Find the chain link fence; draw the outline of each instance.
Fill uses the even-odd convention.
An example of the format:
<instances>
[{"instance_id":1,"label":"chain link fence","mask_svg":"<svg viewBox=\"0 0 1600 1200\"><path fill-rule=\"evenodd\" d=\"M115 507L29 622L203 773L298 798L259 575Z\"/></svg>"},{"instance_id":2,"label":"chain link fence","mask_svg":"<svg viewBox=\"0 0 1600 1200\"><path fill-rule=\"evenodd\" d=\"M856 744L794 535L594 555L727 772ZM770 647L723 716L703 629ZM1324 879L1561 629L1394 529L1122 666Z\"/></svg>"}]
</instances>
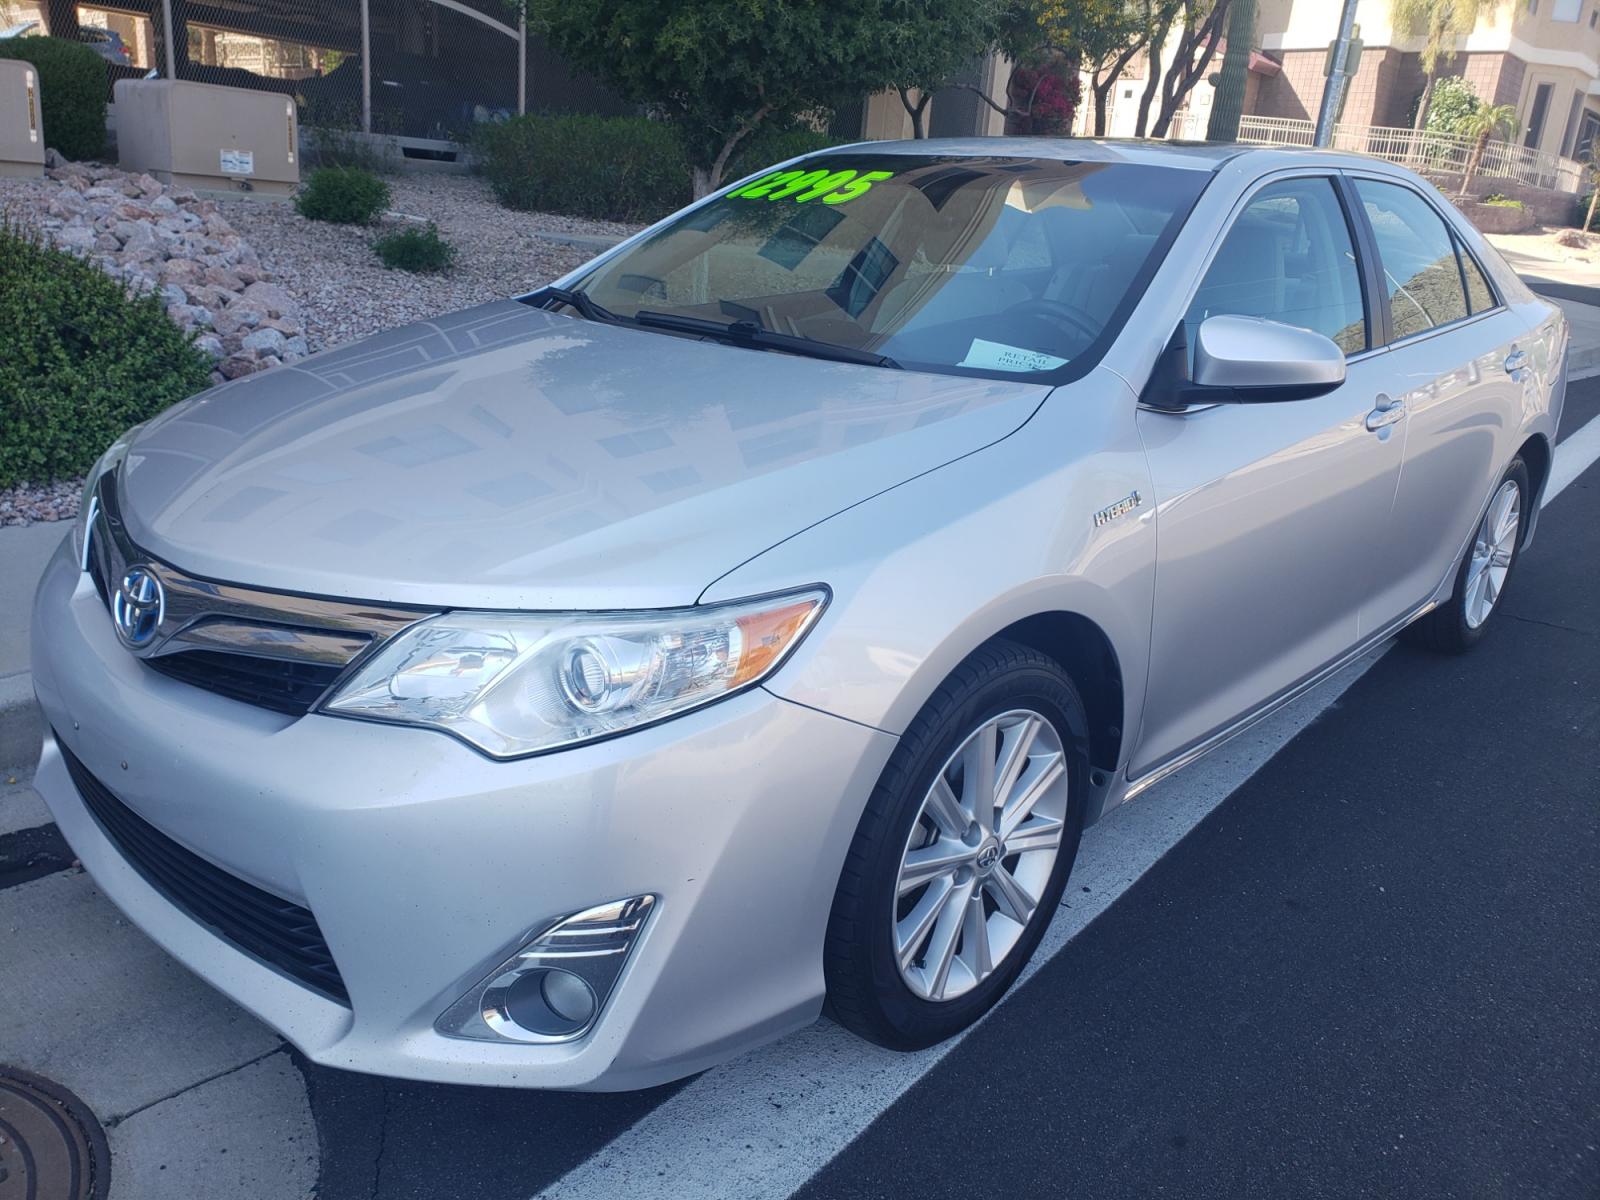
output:
<instances>
[{"instance_id":1,"label":"chain link fence","mask_svg":"<svg viewBox=\"0 0 1600 1200\"><path fill-rule=\"evenodd\" d=\"M20 37L43 33L86 41L107 59L110 79L150 75L282 93L297 99L302 126L313 132L389 134L408 140L468 141L475 126L523 112L619 114L635 110L521 29L519 10L507 0L155 0L125 0L114 7L59 0L0 0L0 30Z\"/></svg>"}]
</instances>

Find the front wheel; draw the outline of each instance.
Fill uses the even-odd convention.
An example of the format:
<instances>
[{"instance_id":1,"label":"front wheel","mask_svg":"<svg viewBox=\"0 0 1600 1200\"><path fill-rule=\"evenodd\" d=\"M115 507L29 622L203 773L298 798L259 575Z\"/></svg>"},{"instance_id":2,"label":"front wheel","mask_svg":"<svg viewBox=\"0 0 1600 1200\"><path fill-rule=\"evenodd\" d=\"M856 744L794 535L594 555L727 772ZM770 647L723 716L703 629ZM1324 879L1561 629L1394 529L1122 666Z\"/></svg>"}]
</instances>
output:
<instances>
[{"instance_id":1,"label":"front wheel","mask_svg":"<svg viewBox=\"0 0 1600 1200\"><path fill-rule=\"evenodd\" d=\"M1058 903L1079 846L1089 769L1085 709L1070 679L1053 660L1027 647L999 640L964 661L907 728L867 805L839 882L828 930L825 958L830 1013L862 1037L896 1049L917 1049L947 1038L973 1022L997 1002L1031 957Z\"/></svg>"},{"instance_id":2,"label":"front wheel","mask_svg":"<svg viewBox=\"0 0 1600 1200\"><path fill-rule=\"evenodd\" d=\"M1455 585L1448 600L1403 631L1405 640L1443 653L1461 653L1477 643L1484 635L1517 562L1531 498L1530 480L1525 463L1515 458L1501 480L1458 567Z\"/></svg>"}]
</instances>

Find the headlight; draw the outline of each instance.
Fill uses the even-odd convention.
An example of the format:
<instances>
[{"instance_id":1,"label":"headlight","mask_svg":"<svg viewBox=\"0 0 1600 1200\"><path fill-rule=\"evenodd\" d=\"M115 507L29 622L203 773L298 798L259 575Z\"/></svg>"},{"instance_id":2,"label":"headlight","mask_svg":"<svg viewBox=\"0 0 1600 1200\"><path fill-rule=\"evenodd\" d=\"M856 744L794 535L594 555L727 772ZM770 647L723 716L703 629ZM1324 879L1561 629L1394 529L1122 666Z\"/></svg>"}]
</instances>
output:
<instances>
[{"instance_id":1,"label":"headlight","mask_svg":"<svg viewBox=\"0 0 1600 1200\"><path fill-rule=\"evenodd\" d=\"M406 628L341 686L322 711L338 715L425 726L449 732L496 758L516 757L592 740L675 716L757 683L775 670L813 624L827 601L821 588L722 605L646 613L570 614L447 613Z\"/></svg>"},{"instance_id":2,"label":"headlight","mask_svg":"<svg viewBox=\"0 0 1600 1200\"><path fill-rule=\"evenodd\" d=\"M132 427L113 442L86 476L83 490L80 497L80 509L73 528L74 553L81 570L88 570L87 555L90 530L97 510L96 491L102 477L121 462L131 442L144 427L143 423Z\"/></svg>"}]
</instances>

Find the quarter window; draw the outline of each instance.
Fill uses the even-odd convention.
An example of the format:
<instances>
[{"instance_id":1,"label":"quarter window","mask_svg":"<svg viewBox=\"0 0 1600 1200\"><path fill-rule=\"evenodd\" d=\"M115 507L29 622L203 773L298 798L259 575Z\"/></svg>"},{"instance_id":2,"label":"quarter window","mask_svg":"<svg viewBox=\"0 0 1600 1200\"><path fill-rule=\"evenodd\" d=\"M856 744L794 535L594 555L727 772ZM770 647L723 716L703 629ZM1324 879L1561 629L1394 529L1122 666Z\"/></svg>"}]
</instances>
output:
<instances>
[{"instance_id":1,"label":"quarter window","mask_svg":"<svg viewBox=\"0 0 1600 1200\"><path fill-rule=\"evenodd\" d=\"M1345 213L1328 178L1301 178L1272 183L1254 195L1235 221L1201 283L1185 319L1191 347L1197 326L1208 317L1220 315L1255 316L1305 328L1329 337L1349 355L1369 348L1369 338L1353 242Z\"/></svg>"},{"instance_id":2,"label":"quarter window","mask_svg":"<svg viewBox=\"0 0 1600 1200\"><path fill-rule=\"evenodd\" d=\"M1468 305L1453 239L1444 221L1419 194L1403 186L1365 179L1354 181L1373 231L1390 301L1395 338L1403 338L1467 317Z\"/></svg>"}]
</instances>

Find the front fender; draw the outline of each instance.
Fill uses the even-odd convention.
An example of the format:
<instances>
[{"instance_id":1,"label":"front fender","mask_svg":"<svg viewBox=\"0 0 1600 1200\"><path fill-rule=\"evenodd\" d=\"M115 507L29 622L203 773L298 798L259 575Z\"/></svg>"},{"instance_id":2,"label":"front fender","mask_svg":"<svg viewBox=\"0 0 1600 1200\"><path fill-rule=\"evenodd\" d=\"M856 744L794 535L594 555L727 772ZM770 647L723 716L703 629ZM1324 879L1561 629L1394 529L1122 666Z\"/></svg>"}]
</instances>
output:
<instances>
[{"instance_id":1,"label":"front fender","mask_svg":"<svg viewBox=\"0 0 1600 1200\"><path fill-rule=\"evenodd\" d=\"M1155 525L1147 463L1133 420L1137 400L1118 376L1102 369L1053 393L1030 422L1004 440L898 486L791 538L719 578L701 597L702 603L773 591L819 580L831 585L835 597L817 627L767 686L786 699L899 735L962 658L1013 623L1040 613L1069 612L1089 619L1103 631L1121 665L1124 689L1123 731L1137 730L1144 697L1155 570ZM1099 525L1095 514L1137 493L1137 505Z\"/></svg>"}]
</instances>

